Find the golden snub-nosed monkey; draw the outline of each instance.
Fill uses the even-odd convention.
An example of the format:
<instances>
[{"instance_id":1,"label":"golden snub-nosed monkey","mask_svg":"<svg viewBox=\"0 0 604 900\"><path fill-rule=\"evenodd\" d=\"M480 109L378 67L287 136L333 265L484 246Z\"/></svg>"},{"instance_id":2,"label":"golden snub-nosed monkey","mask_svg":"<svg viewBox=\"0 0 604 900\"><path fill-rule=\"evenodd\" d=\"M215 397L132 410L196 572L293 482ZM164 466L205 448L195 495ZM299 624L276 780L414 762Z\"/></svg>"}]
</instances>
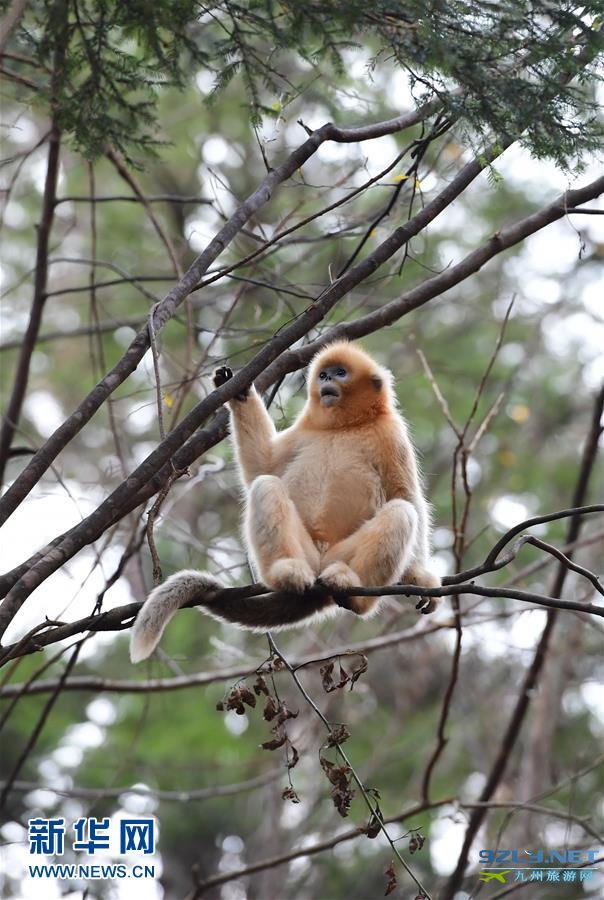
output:
<instances>
[{"instance_id":1,"label":"golden snub-nosed monkey","mask_svg":"<svg viewBox=\"0 0 604 900\"><path fill-rule=\"evenodd\" d=\"M289 596L263 596L249 600L212 601L214 594L224 586L210 574L194 571L177 572L152 591L140 612L131 633L131 658L135 663L151 654L172 614L185 603L195 601L210 615L246 628L265 629L292 626L345 607L363 616L377 608L379 598L355 596L342 599L337 591L362 586L383 586L399 582L431 588L441 583L429 566L429 509L422 490L415 453L405 423L394 402L391 374L357 346L344 341L325 346L314 358L308 372L308 401L292 426L279 433L254 387L229 402L233 444L246 496L244 531L246 544L265 586ZM335 597L315 592L311 598L295 597L315 585L333 589ZM230 368L217 369L214 380L217 388L233 376ZM431 612L438 601L430 599L421 611Z\"/></svg>"}]
</instances>

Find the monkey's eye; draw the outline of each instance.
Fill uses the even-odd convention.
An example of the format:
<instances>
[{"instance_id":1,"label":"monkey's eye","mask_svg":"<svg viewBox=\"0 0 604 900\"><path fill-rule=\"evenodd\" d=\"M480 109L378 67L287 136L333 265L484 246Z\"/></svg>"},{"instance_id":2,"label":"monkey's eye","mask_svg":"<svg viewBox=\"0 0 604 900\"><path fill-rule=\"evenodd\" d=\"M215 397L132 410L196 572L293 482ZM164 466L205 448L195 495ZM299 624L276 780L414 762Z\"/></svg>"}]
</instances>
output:
<instances>
[{"instance_id":1,"label":"monkey's eye","mask_svg":"<svg viewBox=\"0 0 604 900\"><path fill-rule=\"evenodd\" d=\"M342 378L346 376L346 370L342 368L340 368L335 372L336 376Z\"/></svg>"},{"instance_id":2,"label":"monkey's eye","mask_svg":"<svg viewBox=\"0 0 604 900\"><path fill-rule=\"evenodd\" d=\"M325 371L321 371L323 372L320 372L319 377L320 380L326 380L327 378L328 377L326 372Z\"/></svg>"}]
</instances>

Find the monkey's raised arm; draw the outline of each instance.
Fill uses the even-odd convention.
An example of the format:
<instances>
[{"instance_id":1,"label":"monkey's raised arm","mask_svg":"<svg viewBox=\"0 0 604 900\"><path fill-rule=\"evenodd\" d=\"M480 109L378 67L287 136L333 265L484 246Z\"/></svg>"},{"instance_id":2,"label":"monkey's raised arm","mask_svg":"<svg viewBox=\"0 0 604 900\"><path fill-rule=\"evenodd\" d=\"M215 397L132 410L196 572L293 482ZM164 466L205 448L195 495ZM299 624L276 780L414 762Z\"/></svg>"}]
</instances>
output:
<instances>
[{"instance_id":1,"label":"monkey's raised arm","mask_svg":"<svg viewBox=\"0 0 604 900\"><path fill-rule=\"evenodd\" d=\"M232 437L237 458L245 485L249 486L258 475L271 474L274 461L273 452L277 432L273 422L253 385L245 394L238 395L228 404L231 416ZM226 366L216 370L213 382L217 388L232 378L232 370Z\"/></svg>"}]
</instances>

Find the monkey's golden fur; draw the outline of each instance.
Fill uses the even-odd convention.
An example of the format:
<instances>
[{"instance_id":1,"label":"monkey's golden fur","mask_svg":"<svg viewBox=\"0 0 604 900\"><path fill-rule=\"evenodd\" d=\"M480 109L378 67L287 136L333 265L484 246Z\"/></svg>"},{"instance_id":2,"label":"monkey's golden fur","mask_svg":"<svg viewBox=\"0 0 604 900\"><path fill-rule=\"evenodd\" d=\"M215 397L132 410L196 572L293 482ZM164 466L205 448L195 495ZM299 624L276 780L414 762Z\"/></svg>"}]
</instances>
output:
<instances>
[{"instance_id":1,"label":"monkey's golden fur","mask_svg":"<svg viewBox=\"0 0 604 900\"><path fill-rule=\"evenodd\" d=\"M318 583L332 589L337 599L338 589L362 586L384 586L398 581L428 587L439 586L440 580L429 568L429 513L421 486L415 454L404 421L394 403L391 374L356 345L340 341L326 347L312 360L308 375L308 399L302 412L292 426L279 433L255 389L229 403L234 448L246 494L245 540L263 582L273 590L301 593ZM132 659L144 658L154 648L169 617L179 606L193 598L214 616L249 627L277 627L296 623L317 613L317 602L309 612L304 612L302 601L293 600L278 610L269 598L258 598L242 613L241 607L214 605L203 597L221 586L204 573L186 572L174 575L150 595L136 623L132 639ZM359 596L337 601L361 615L371 612L379 598ZM227 368L216 372L216 384L222 383L233 375ZM327 595L320 607L333 609L334 599ZM424 611L432 611L436 601L427 602Z\"/></svg>"},{"instance_id":2,"label":"monkey's golden fur","mask_svg":"<svg viewBox=\"0 0 604 900\"><path fill-rule=\"evenodd\" d=\"M245 525L246 538L263 582L273 589L304 591L318 580L334 588L389 585L403 576L403 582L432 587L441 583L427 568L428 515L419 480L415 456L404 421L394 406L390 373L355 345L339 341L320 352L311 363L308 376L309 396L302 414L291 427L278 434L259 396L253 390L245 401L231 402L234 443L242 477L248 491ZM318 372L331 366L342 366L351 376L341 387L342 395L336 406L323 407L320 402ZM378 598L358 597L350 599L350 607L357 613L369 612Z\"/></svg>"}]
</instances>

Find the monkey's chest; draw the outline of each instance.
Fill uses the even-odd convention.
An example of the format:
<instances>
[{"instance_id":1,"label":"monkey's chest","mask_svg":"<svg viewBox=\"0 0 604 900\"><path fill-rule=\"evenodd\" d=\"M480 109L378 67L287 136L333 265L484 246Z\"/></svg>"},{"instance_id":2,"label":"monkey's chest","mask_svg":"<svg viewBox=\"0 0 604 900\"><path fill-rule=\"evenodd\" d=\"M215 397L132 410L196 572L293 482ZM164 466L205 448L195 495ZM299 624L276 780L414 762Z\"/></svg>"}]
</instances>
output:
<instances>
[{"instance_id":1,"label":"monkey's chest","mask_svg":"<svg viewBox=\"0 0 604 900\"><path fill-rule=\"evenodd\" d=\"M346 438L323 438L300 449L282 476L289 494L305 526L315 541L324 542L330 545L354 532L362 523L373 516L385 500L380 477L370 452L363 451L355 444L353 436Z\"/></svg>"}]
</instances>

